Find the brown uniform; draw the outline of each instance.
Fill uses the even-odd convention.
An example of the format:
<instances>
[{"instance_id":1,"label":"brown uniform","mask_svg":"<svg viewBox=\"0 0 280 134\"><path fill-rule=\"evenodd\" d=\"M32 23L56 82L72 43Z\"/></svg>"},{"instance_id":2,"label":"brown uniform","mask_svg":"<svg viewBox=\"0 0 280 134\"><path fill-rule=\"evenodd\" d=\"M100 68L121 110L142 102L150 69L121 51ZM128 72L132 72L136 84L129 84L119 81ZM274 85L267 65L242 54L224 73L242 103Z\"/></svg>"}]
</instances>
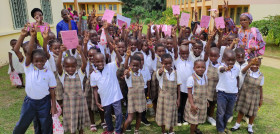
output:
<instances>
[{"instance_id":1,"label":"brown uniform","mask_svg":"<svg viewBox=\"0 0 280 134\"><path fill-rule=\"evenodd\" d=\"M159 87L158 83L159 84L157 79L156 76L156 72L154 72L152 76L151 85L150 97L152 100L156 100L158 97L158 91ZM156 70L160 69L161 67L162 69L162 65L160 61L160 58L156 57L158 58L157 61Z\"/></svg>"},{"instance_id":2,"label":"brown uniform","mask_svg":"<svg viewBox=\"0 0 280 134\"><path fill-rule=\"evenodd\" d=\"M208 82L207 95L207 99L210 101L215 101L217 100L217 96L216 87L218 83L219 79L218 74L218 68L213 67L212 63L209 63L207 74Z\"/></svg>"}]
</instances>

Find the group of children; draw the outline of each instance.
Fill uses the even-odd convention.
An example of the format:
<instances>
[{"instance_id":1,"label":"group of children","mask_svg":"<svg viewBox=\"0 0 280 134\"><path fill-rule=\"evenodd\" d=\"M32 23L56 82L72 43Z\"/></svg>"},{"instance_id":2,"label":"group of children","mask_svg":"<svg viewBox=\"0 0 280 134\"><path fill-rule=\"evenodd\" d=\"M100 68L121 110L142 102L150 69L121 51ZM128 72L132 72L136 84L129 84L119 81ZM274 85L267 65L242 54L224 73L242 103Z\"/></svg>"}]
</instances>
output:
<instances>
[{"instance_id":1,"label":"group of children","mask_svg":"<svg viewBox=\"0 0 280 134\"><path fill-rule=\"evenodd\" d=\"M42 34L44 40L43 47L39 45L36 39L36 32L40 32L37 24L32 26L27 24L22 30L19 39L11 41L12 50L9 54L18 57L10 60L11 71L16 70L15 66L22 66L24 70L17 73L25 73L26 84L25 88L27 96L24 101L19 121L14 130L14 134L25 132L32 121L41 127L36 130L46 134L52 131L50 110L52 115L56 114L56 108L53 104L57 101L63 110L63 125L65 132L76 133L83 133L84 128L90 127L90 131L97 132L94 115L96 110L99 113L104 134L125 133L129 129L135 113L136 117L135 134L138 134L141 121L149 125L146 116L146 100L148 96L152 100L155 113L155 121L162 129L163 134L174 134L174 126L190 123L190 133L202 134L197 125L204 123L207 119L212 125L216 126L219 133L227 132L226 126L229 118L233 115L233 110L235 106L238 113L237 121L232 131L238 130L243 116L249 116L248 132L253 133L252 125L263 99L262 88L264 81L264 76L259 70L262 61L257 57L245 58L245 46L238 46L238 35L231 31L216 28L211 32L203 28L200 33L195 33L191 28L177 25L172 28L171 36L165 35L162 31L162 25L158 30L155 26L152 33L152 23L148 24L147 34L142 34L143 24L136 23L127 28L126 23L121 27L99 20L94 11L88 24L89 29L79 33L79 44L77 48L67 50L61 41L61 36L56 37L50 30L45 30ZM100 35L103 31L106 35L107 45L100 44ZM30 34L30 42L23 43L24 38ZM217 105L216 122L213 114ZM112 114L115 118L115 131L113 125ZM20 47L24 50L24 55L19 51ZM13 62L17 59L22 65ZM101 29L96 32L96 26ZM124 108L126 115L122 114ZM68 11L62 10L64 14Z\"/></svg>"}]
</instances>

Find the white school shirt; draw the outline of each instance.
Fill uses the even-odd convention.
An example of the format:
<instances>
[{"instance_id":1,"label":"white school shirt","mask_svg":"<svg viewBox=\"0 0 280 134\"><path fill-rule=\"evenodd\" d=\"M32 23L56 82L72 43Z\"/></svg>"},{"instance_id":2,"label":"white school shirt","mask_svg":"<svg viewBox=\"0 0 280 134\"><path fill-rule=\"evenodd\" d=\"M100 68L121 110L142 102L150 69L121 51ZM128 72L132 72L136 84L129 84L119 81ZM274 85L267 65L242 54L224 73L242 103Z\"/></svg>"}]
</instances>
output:
<instances>
[{"instance_id":1,"label":"white school shirt","mask_svg":"<svg viewBox=\"0 0 280 134\"><path fill-rule=\"evenodd\" d=\"M26 66L25 60L22 64L23 68L24 68L26 85L25 86L25 91L28 97L33 98L31 99L39 100L50 94L49 89L51 88L55 88L57 85L56 80L54 74L51 70L46 68L41 70L40 70L31 63L30 64L29 66Z\"/></svg>"},{"instance_id":2,"label":"white school shirt","mask_svg":"<svg viewBox=\"0 0 280 134\"><path fill-rule=\"evenodd\" d=\"M181 79L182 83L180 86L180 91L184 93L188 93L187 85L187 81L189 77L193 74L194 71L193 70L192 63L191 62L187 60L183 60L182 58L178 58L176 61L176 68L177 72Z\"/></svg>"},{"instance_id":3,"label":"white school shirt","mask_svg":"<svg viewBox=\"0 0 280 134\"><path fill-rule=\"evenodd\" d=\"M203 76L201 77L195 73L194 74L195 78L198 84L200 85L204 85L208 83L208 80L207 75L203 74ZM193 88L194 86L194 79L192 75L190 77L189 75L187 82L187 86L185 87L190 88L192 89L192 94L193 94L195 89Z\"/></svg>"},{"instance_id":4,"label":"white school shirt","mask_svg":"<svg viewBox=\"0 0 280 134\"><path fill-rule=\"evenodd\" d=\"M144 88L147 88L147 81L150 81L151 79L151 75L147 66L144 65L146 64L144 64L142 69L140 71L144 79L144 80L145 83Z\"/></svg>"},{"instance_id":5,"label":"white school shirt","mask_svg":"<svg viewBox=\"0 0 280 134\"><path fill-rule=\"evenodd\" d=\"M150 72L156 71L157 61L158 59L161 63L161 59L156 53L155 58L153 61L152 57L148 58L147 64L148 64L149 67L150 65Z\"/></svg>"},{"instance_id":6,"label":"white school shirt","mask_svg":"<svg viewBox=\"0 0 280 134\"><path fill-rule=\"evenodd\" d=\"M189 54L188 60L192 62L193 66L194 64L194 62L199 59L204 60L204 52L202 51L200 55L201 56L196 57L193 52L192 49Z\"/></svg>"},{"instance_id":7,"label":"white school shirt","mask_svg":"<svg viewBox=\"0 0 280 134\"><path fill-rule=\"evenodd\" d=\"M114 49L110 56L111 58L111 62L115 62L116 58L116 54ZM121 64L124 64L126 55L125 53L122 57L121 55L122 58L122 60Z\"/></svg>"},{"instance_id":8,"label":"white school shirt","mask_svg":"<svg viewBox=\"0 0 280 134\"><path fill-rule=\"evenodd\" d=\"M103 55L105 56L106 52L105 54L106 50L106 45L102 45L98 42L97 41L97 45L94 44L89 40L87 44L87 50L88 50L92 47L97 46L100 50Z\"/></svg>"},{"instance_id":9,"label":"white school shirt","mask_svg":"<svg viewBox=\"0 0 280 134\"><path fill-rule=\"evenodd\" d=\"M113 103L122 99L123 97L120 88L116 73L118 69L118 64L117 66L116 62L112 62L108 64L107 63L101 73L99 70L92 71L90 78L90 83L92 87L98 87L98 92L100 96L102 106L107 106Z\"/></svg>"},{"instance_id":10,"label":"white school shirt","mask_svg":"<svg viewBox=\"0 0 280 134\"><path fill-rule=\"evenodd\" d=\"M53 53L49 53L50 57L48 60L52 71L55 72L56 72L56 63L53 56Z\"/></svg>"},{"instance_id":11,"label":"white school shirt","mask_svg":"<svg viewBox=\"0 0 280 134\"><path fill-rule=\"evenodd\" d=\"M254 72L249 69L248 72L249 70L248 74L252 77L255 78L259 78L261 74L262 73L258 70L257 72ZM264 84L264 77L262 77L260 85L261 86L265 85ZM245 79L245 75L247 74L242 74Z\"/></svg>"},{"instance_id":12,"label":"white school shirt","mask_svg":"<svg viewBox=\"0 0 280 134\"><path fill-rule=\"evenodd\" d=\"M242 71L248 64L248 63L245 59L245 64L244 62L241 66L237 61L235 64L239 69L240 70L239 77L239 88L240 90L243 84L244 80L244 78L245 78L243 74L242 75Z\"/></svg>"},{"instance_id":13,"label":"white school shirt","mask_svg":"<svg viewBox=\"0 0 280 134\"><path fill-rule=\"evenodd\" d=\"M133 56L136 52L140 52L139 51L137 47L136 50L132 52L131 50L131 56Z\"/></svg>"},{"instance_id":14,"label":"white school shirt","mask_svg":"<svg viewBox=\"0 0 280 134\"><path fill-rule=\"evenodd\" d=\"M227 93L238 93L237 81L237 77L239 76L240 71L238 67L234 65L232 69L229 71L228 71L221 73L220 71L221 67L226 67L226 66L223 62L221 66L219 66L218 71L219 80L217 85L216 88L217 93L219 91L223 91Z\"/></svg>"},{"instance_id":15,"label":"white school shirt","mask_svg":"<svg viewBox=\"0 0 280 134\"><path fill-rule=\"evenodd\" d=\"M175 70L173 69L170 75L166 69L164 69L165 74L166 73L165 77L166 77L168 81L175 81L175 77L177 77L177 85L181 85L182 83L180 76L180 74L179 76L177 71L177 76L175 76ZM159 70L157 70L156 75L158 82L159 80L159 85L162 90L163 82L163 73L160 77L159 74Z\"/></svg>"},{"instance_id":16,"label":"white school shirt","mask_svg":"<svg viewBox=\"0 0 280 134\"><path fill-rule=\"evenodd\" d=\"M73 75L69 75L64 69L63 72L61 76L59 74L58 76L63 86L64 86L64 80L66 75L68 75L70 79L74 79L77 73L78 73L78 75L80 79L82 90L84 90L83 87L83 82L85 75L86 74L82 72L81 68L77 70Z\"/></svg>"},{"instance_id":17,"label":"white school shirt","mask_svg":"<svg viewBox=\"0 0 280 134\"><path fill-rule=\"evenodd\" d=\"M220 51L220 57L218 59L219 62L222 62L223 55L225 50L227 47L228 46L221 46ZM231 49L234 51L236 49L236 45L235 48Z\"/></svg>"},{"instance_id":18,"label":"white school shirt","mask_svg":"<svg viewBox=\"0 0 280 134\"><path fill-rule=\"evenodd\" d=\"M87 64L86 69L87 78L90 74L89 69L91 65L93 69L96 70L96 68L92 62L91 64L88 60Z\"/></svg>"},{"instance_id":19,"label":"white school shirt","mask_svg":"<svg viewBox=\"0 0 280 134\"><path fill-rule=\"evenodd\" d=\"M24 69L20 61L19 60L19 59L16 54L13 50L8 51L12 54L12 62L14 70L18 73L24 73ZM9 65L8 74L12 73L11 72L11 67L9 63Z\"/></svg>"},{"instance_id":20,"label":"white school shirt","mask_svg":"<svg viewBox=\"0 0 280 134\"><path fill-rule=\"evenodd\" d=\"M140 52L143 54L144 58L145 65L149 57L151 58L152 57L152 53L150 49L148 54L147 54L141 50Z\"/></svg>"},{"instance_id":21,"label":"white school shirt","mask_svg":"<svg viewBox=\"0 0 280 134\"><path fill-rule=\"evenodd\" d=\"M130 72L130 77L127 78L125 75L125 80L128 88L131 88L132 86L132 79L131 75L138 76L139 77L141 73L140 74L140 70L138 70L138 73L137 73L130 71L129 74ZM142 74L143 80L144 78Z\"/></svg>"}]
</instances>

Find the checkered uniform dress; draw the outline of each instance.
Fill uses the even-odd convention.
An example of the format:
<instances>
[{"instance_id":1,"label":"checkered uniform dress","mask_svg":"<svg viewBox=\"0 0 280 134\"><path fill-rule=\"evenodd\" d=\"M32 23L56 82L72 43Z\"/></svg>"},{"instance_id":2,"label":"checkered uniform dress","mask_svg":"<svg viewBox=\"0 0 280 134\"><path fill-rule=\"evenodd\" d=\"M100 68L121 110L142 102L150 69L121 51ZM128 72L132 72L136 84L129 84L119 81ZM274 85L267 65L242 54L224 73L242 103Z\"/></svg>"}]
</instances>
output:
<instances>
[{"instance_id":1,"label":"checkered uniform dress","mask_svg":"<svg viewBox=\"0 0 280 134\"><path fill-rule=\"evenodd\" d=\"M63 94L64 90L63 92L63 86L58 76L58 73L56 72L54 72L57 84L56 88L55 89L56 100L63 100ZM54 53L53 55L55 62L57 62L58 56L57 57Z\"/></svg>"},{"instance_id":2,"label":"checkered uniform dress","mask_svg":"<svg viewBox=\"0 0 280 134\"><path fill-rule=\"evenodd\" d=\"M88 76L83 79L87 80L85 82L85 86L84 84L85 89L84 91L87 102L88 107L93 111L96 111L97 109L97 108L93 92L93 89L90 84L90 75L93 71L94 70L92 66L93 65L89 65L89 76Z\"/></svg>"},{"instance_id":3,"label":"checkered uniform dress","mask_svg":"<svg viewBox=\"0 0 280 134\"><path fill-rule=\"evenodd\" d=\"M256 116L258 111L260 99L260 84L263 76L262 72L261 74L258 78L254 78L249 75L249 71L248 71L244 79L244 82L241 88L238 101L237 102L236 110L246 115L252 116Z\"/></svg>"},{"instance_id":4,"label":"checkered uniform dress","mask_svg":"<svg viewBox=\"0 0 280 134\"><path fill-rule=\"evenodd\" d=\"M121 64L118 70L117 71L117 76L121 91L122 91L122 96L123 94L124 98L126 98L128 89L127 86L127 85L124 78L120 78L123 76L125 70L124 65L125 64Z\"/></svg>"},{"instance_id":5,"label":"checkered uniform dress","mask_svg":"<svg viewBox=\"0 0 280 134\"><path fill-rule=\"evenodd\" d=\"M216 87L219 80L218 73L218 68L213 67L213 66L210 62L209 64L207 74L208 82L207 95L207 99L210 101L216 101L217 99Z\"/></svg>"},{"instance_id":6,"label":"checkered uniform dress","mask_svg":"<svg viewBox=\"0 0 280 134\"><path fill-rule=\"evenodd\" d=\"M141 76L134 76L132 73L131 75L132 85L133 86L128 89L128 96L127 94L128 100L128 113L134 113L136 112L141 113L146 110L146 100L144 90L144 84L145 86L144 80L142 74L139 75Z\"/></svg>"},{"instance_id":7,"label":"checkered uniform dress","mask_svg":"<svg viewBox=\"0 0 280 134\"><path fill-rule=\"evenodd\" d=\"M166 74L165 72L161 75L163 75L163 82L162 89L160 89L158 98L156 114L156 121L159 126L165 125L166 130L167 129L170 129L170 127L176 126L178 118L178 110L176 101L177 99L177 79L175 76L175 79L175 81L170 81L166 78ZM175 72L175 75L176 77L177 76L177 72Z\"/></svg>"},{"instance_id":8,"label":"checkered uniform dress","mask_svg":"<svg viewBox=\"0 0 280 134\"><path fill-rule=\"evenodd\" d=\"M90 122L90 120L88 110L87 102L83 92L80 80L78 73L77 72L74 79L70 79L68 75L66 73L64 81L64 86L63 103L64 108L63 111L63 123L64 131L74 133L78 130L82 129L89 126Z\"/></svg>"},{"instance_id":9,"label":"checkered uniform dress","mask_svg":"<svg viewBox=\"0 0 280 134\"><path fill-rule=\"evenodd\" d=\"M187 100L185 108L184 117L185 120L191 124L200 124L205 122L206 121L207 113L207 83L204 85L200 85L198 84L196 79L193 73L194 84L193 91L193 102L195 106L199 108L199 109L196 114L193 114L191 111L191 105L189 101L190 100Z\"/></svg>"},{"instance_id":10,"label":"checkered uniform dress","mask_svg":"<svg viewBox=\"0 0 280 134\"><path fill-rule=\"evenodd\" d=\"M150 99L151 98L153 100L158 98L158 91L159 85L158 81L156 77L156 72L154 72L152 76L151 85ZM157 61L156 70L157 70L163 67L162 66L162 65L160 61L159 60L158 58Z\"/></svg>"}]
</instances>

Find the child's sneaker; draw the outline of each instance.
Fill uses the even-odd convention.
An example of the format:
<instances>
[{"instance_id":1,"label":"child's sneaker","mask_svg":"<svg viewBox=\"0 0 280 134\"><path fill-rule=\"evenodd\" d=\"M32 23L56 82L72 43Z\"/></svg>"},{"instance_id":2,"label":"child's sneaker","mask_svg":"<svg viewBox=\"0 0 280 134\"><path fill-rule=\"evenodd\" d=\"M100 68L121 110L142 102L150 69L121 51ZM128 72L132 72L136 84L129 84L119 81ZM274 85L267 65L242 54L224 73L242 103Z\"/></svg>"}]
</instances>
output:
<instances>
[{"instance_id":1,"label":"child's sneaker","mask_svg":"<svg viewBox=\"0 0 280 134\"><path fill-rule=\"evenodd\" d=\"M253 134L254 133L252 127L254 126L249 124L248 125L248 132L249 134Z\"/></svg>"},{"instance_id":2,"label":"child's sneaker","mask_svg":"<svg viewBox=\"0 0 280 134\"><path fill-rule=\"evenodd\" d=\"M189 123L183 119L183 122L182 120L183 125L188 125Z\"/></svg>"},{"instance_id":3,"label":"child's sneaker","mask_svg":"<svg viewBox=\"0 0 280 134\"><path fill-rule=\"evenodd\" d=\"M216 122L215 119L214 119L211 117L207 117L207 121L213 126L216 126Z\"/></svg>"},{"instance_id":4,"label":"child's sneaker","mask_svg":"<svg viewBox=\"0 0 280 134\"><path fill-rule=\"evenodd\" d=\"M142 120L141 123L142 123L146 126L150 126L151 124L146 118Z\"/></svg>"},{"instance_id":5,"label":"child's sneaker","mask_svg":"<svg viewBox=\"0 0 280 134\"><path fill-rule=\"evenodd\" d=\"M236 123L235 123L235 127L234 125L230 130L233 132L240 129L240 124Z\"/></svg>"},{"instance_id":6,"label":"child's sneaker","mask_svg":"<svg viewBox=\"0 0 280 134\"><path fill-rule=\"evenodd\" d=\"M131 130L131 125L129 125L126 130L126 132L130 132Z\"/></svg>"},{"instance_id":7,"label":"child's sneaker","mask_svg":"<svg viewBox=\"0 0 280 134\"><path fill-rule=\"evenodd\" d=\"M180 122L178 119L177 126L182 126L181 120Z\"/></svg>"}]
</instances>

